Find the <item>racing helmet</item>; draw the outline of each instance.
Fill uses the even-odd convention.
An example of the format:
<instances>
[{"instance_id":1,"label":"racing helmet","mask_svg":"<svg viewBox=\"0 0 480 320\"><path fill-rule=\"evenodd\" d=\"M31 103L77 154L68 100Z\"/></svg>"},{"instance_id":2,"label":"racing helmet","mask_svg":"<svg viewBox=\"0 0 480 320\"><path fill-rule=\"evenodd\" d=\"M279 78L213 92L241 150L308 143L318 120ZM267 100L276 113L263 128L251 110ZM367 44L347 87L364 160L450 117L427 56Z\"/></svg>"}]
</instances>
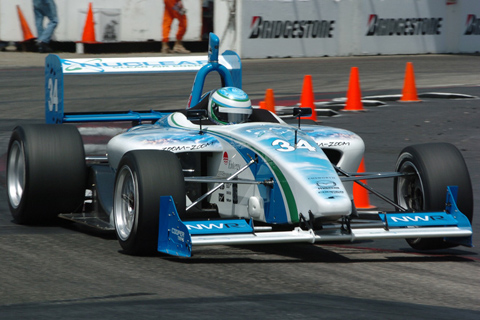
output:
<instances>
[{"instance_id":1,"label":"racing helmet","mask_svg":"<svg viewBox=\"0 0 480 320\"><path fill-rule=\"evenodd\" d=\"M241 89L234 87L224 87L214 91L209 97L208 108L208 117L214 122L220 124L238 124L246 121L252 113L252 109L251 102L247 94Z\"/></svg>"}]
</instances>

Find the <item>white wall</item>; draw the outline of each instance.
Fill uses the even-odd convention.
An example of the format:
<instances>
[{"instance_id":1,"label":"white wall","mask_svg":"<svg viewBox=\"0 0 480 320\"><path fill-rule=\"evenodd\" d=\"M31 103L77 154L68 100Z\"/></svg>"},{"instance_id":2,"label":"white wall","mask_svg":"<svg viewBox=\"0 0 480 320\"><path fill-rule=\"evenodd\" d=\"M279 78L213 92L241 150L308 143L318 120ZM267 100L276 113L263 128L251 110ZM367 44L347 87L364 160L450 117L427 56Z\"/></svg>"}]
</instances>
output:
<instances>
[{"instance_id":1,"label":"white wall","mask_svg":"<svg viewBox=\"0 0 480 320\"><path fill-rule=\"evenodd\" d=\"M236 50L242 58L332 56L390 54L449 53L467 53L480 51L480 0L300 0L215 0L215 10L225 11L235 3L236 7L235 23L227 24L228 14L215 15L215 31L219 36L226 35L221 39L222 50L229 49ZM316 25L321 27L315 35L312 30L307 28Z\"/></svg>"},{"instance_id":2,"label":"white wall","mask_svg":"<svg viewBox=\"0 0 480 320\"><path fill-rule=\"evenodd\" d=\"M452 53L468 53L480 51L480 0L215 0L214 32L221 38L221 51L228 49L236 51L243 58L288 57L334 56L389 54ZM93 3L95 15L97 41L102 41L105 26L113 19L118 21L117 41L146 41L150 39L160 41L163 10L163 0L56 0L60 22L55 32L55 41L80 41L82 34L89 2ZM16 5L20 5L34 36L36 31L31 0L0 0L0 41L23 41ZM202 0L183 0L187 8L188 26L184 41L201 41L202 19ZM171 34L171 40L174 40L175 27Z\"/></svg>"},{"instance_id":3,"label":"white wall","mask_svg":"<svg viewBox=\"0 0 480 320\"><path fill-rule=\"evenodd\" d=\"M164 7L163 0L55 0L59 18L59 24L55 31L54 40L61 41L77 41L81 40L89 2L92 2L93 8L97 41L101 40L104 33L103 26L113 18L117 20L119 28L117 32L120 36L119 41L145 41L151 39L160 41L162 37L162 23ZM37 35L34 18L32 0L0 0L0 40L7 41L22 41L23 37L17 12L16 5L19 5L33 34ZM184 41L197 41L201 39L202 11L202 0L183 0L187 11L188 26L186 35L184 37ZM177 23L176 19L170 37L173 42ZM119 15L115 15L115 12L109 11L113 14L105 15L107 10L118 10Z\"/></svg>"}]
</instances>

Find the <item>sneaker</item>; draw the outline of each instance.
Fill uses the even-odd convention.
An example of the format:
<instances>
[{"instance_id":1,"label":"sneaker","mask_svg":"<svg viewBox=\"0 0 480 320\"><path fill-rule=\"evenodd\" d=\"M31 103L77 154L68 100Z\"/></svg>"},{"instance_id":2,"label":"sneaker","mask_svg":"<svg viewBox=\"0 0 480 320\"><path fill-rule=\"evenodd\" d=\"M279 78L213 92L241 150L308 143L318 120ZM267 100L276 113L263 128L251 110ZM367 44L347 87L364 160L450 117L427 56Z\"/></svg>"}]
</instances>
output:
<instances>
[{"instance_id":1,"label":"sneaker","mask_svg":"<svg viewBox=\"0 0 480 320\"><path fill-rule=\"evenodd\" d=\"M168 54L172 52L172 51L168 45L167 43L162 43L161 52L163 54Z\"/></svg>"},{"instance_id":2,"label":"sneaker","mask_svg":"<svg viewBox=\"0 0 480 320\"><path fill-rule=\"evenodd\" d=\"M181 43L175 43L175 45L173 47L173 52L175 53L186 54L191 52L185 48Z\"/></svg>"},{"instance_id":3,"label":"sneaker","mask_svg":"<svg viewBox=\"0 0 480 320\"><path fill-rule=\"evenodd\" d=\"M37 44L38 48L38 52L41 53L50 53L54 52L49 46L47 43L41 42Z\"/></svg>"}]
</instances>

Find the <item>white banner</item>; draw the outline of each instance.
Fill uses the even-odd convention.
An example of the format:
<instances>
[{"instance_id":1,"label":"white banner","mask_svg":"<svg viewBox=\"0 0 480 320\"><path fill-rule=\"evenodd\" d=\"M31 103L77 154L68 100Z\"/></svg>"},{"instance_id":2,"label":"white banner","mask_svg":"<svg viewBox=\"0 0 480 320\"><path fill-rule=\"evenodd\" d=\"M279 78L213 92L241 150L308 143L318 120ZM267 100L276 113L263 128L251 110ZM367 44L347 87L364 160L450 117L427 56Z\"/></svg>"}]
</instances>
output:
<instances>
[{"instance_id":1,"label":"white banner","mask_svg":"<svg viewBox=\"0 0 480 320\"><path fill-rule=\"evenodd\" d=\"M480 0L462 0L469 5L461 6L461 11L459 19L459 45L458 45L460 52L480 52Z\"/></svg>"},{"instance_id":2,"label":"white banner","mask_svg":"<svg viewBox=\"0 0 480 320\"><path fill-rule=\"evenodd\" d=\"M242 58L339 56L357 55L442 53L464 53L480 51L480 0L309 0L215 0L215 11L225 13L215 17L215 31L220 37L222 50L230 49L238 51Z\"/></svg>"},{"instance_id":3,"label":"white banner","mask_svg":"<svg viewBox=\"0 0 480 320\"><path fill-rule=\"evenodd\" d=\"M269 56L274 57L282 57L325 56L323 55L334 56L339 54L338 47L338 5L332 1L327 2L311 1L290 1L280 0L266 1L244 0L241 18L242 32L242 46L241 55L246 57L257 58Z\"/></svg>"},{"instance_id":4,"label":"white banner","mask_svg":"<svg viewBox=\"0 0 480 320\"><path fill-rule=\"evenodd\" d=\"M445 52L446 42L446 3L442 0L423 1L413 0L391 1L380 1L365 1L362 6L358 18L358 28L354 28L356 29L359 47L352 50L356 53L365 54L411 54L426 53Z\"/></svg>"}]
</instances>

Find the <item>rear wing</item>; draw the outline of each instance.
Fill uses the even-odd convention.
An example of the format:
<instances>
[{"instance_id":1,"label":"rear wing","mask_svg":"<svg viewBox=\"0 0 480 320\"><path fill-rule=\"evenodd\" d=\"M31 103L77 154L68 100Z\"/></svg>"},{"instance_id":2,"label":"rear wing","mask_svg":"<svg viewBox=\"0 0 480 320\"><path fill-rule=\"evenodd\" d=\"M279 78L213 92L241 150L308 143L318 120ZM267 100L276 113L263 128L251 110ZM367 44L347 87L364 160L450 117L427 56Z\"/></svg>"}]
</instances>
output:
<instances>
[{"instance_id":1,"label":"rear wing","mask_svg":"<svg viewBox=\"0 0 480 320\"><path fill-rule=\"evenodd\" d=\"M157 73L186 72L197 72L188 103L187 108L196 104L200 101L206 76L213 71L219 72L225 86L242 87L242 70L240 57L234 51L226 51L219 57L219 38L214 34L210 33L208 56L184 56L135 58L100 58L78 59L62 59L57 55L51 54L46 57L45 68L45 113L46 123L92 122L105 121L148 121L157 120L166 114L160 111L124 112L74 113L64 113L64 75L91 75L122 74Z\"/></svg>"}]
</instances>

